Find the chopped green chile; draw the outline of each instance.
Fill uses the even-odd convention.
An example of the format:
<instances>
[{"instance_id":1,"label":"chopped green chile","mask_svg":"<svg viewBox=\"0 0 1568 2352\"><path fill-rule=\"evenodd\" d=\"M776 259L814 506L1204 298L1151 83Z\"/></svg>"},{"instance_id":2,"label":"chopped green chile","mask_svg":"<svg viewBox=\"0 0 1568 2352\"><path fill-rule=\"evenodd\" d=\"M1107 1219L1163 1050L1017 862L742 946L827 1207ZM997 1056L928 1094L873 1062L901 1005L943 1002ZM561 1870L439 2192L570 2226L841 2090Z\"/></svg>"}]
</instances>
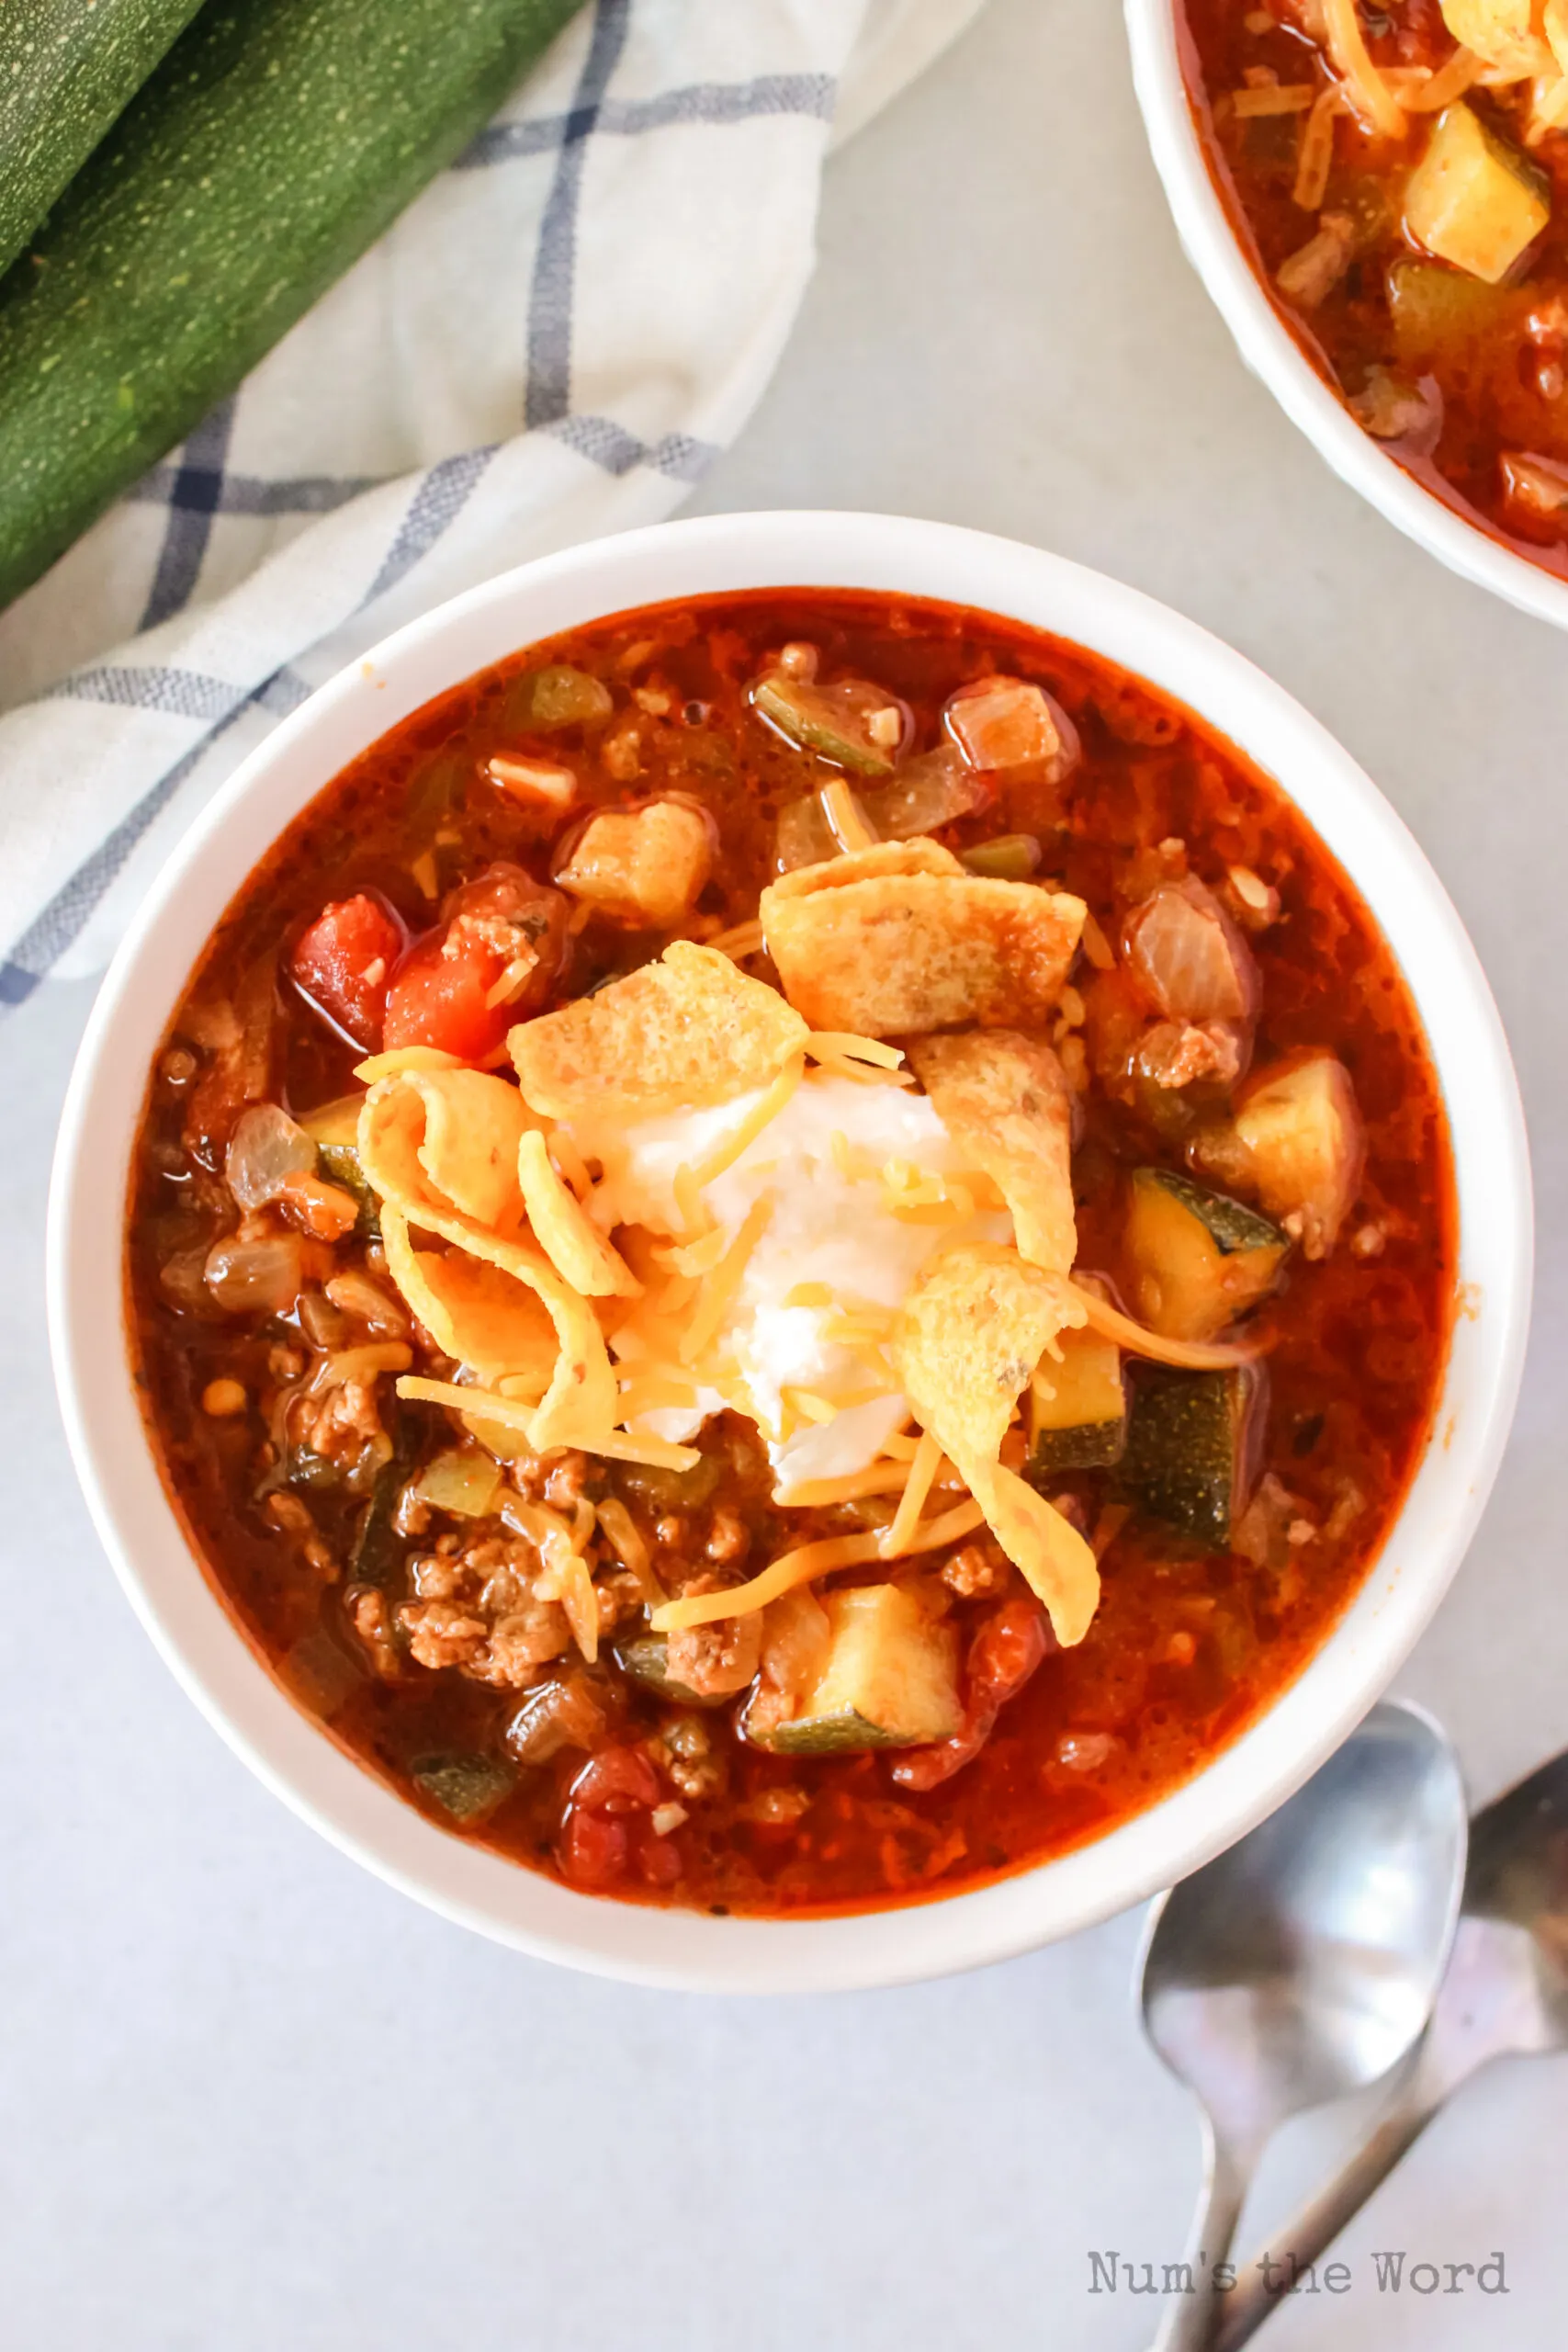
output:
<instances>
[{"instance_id":1,"label":"chopped green chile","mask_svg":"<svg viewBox=\"0 0 1568 2352\"><path fill-rule=\"evenodd\" d=\"M550 733L567 728L597 726L608 721L614 707L613 697L604 684L591 673L569 664L554 663L524 673L507 693L506 714L513 725L525 731Z\"/></svg>"},{"instance_id":2,"label":"chopped green chile","mask_svg":"<svg viewBox=\"0 0 1568 2352\"><path fill-rule=\"evenodd\" d=\"M1029 880L1039 868L1043 858L1042 844L1034 835L1011 833L975 846L963 853L963 862L972 873L985 877L1016 881Z\"/></svg>"},{"instance_id":3,"label":"chopped green chile","mask_svg":"<svg viewBox=\"0 0 1568 2352\"><path fill-rule=\"evenodd\" d=\"M757 682L750 694L757 713L789 741L859 775L878 776L891 773L903 735L903 715L884 692L856 680L828 685L780 673L769 673Z\"/></svg>"},{"instance_id":4,"label":"chopped green chile","mask_svg":"<svg viewBox=\"0 0 1568 2352\"><path fill-rule=\"evenodd\" d=\"M804 590L695 600L614 617L513 656L410 715L324 788L288 828L216 929L151 1071L129 1205L129 1325L151 1439L171 1496L225 1603L299 1707L429 1820L525 1867L611 1898L777 1917L866 1910L979 1886L1095 1839L1192 1778L1292 1683L1359 1589L1427 1442L1454 1312L1455 1215L1445 1110L1393 954L1348 880L1272 783L1182 707L1092 654L993 616L916 600ZM595 811L688 799L710 820L715 854L683 935L732 942L749 974L777 985L747 938L779 866L838 854L820 795L834 785L882 839L933 835L976 876L1077 894L1096 924L1043 1034L1072 1092L1077 1261L1131 1314L1144 1264L1129 1206L1140 1170L1192 1230L1156 1223L1150 1255L1201 1321L1242 1313L1268 1378L1167 1371L1069 1331L1049 1398L1027 1387L1012 1457L1104 1554L1101 1601L1081 1645L1045 1653L992 1720L973 1663L1033 1600L985 1529L908 1560L825 1574L796 1606L656 1635L660 1602L749 1580L795 1547L888 1527L899 1506L897 1471L837 1505L786 1506L755 1422L726 1410L703 1424L684 1470L530 1448L524 1431L396 1396L400 1369L459 1390L472 1371L443 1355L397 1292L357 1150L362 1055L276 973L325 906L367 893L407 931L406 971L450 979L446 926L499 869L536 898L561 945L540 1011L576 1001L643 964L660 944L585 899L570 924L550 881ZM1333 1057L1366 1131L1364 1158L1284 1254L1260 1189L1285 1184L1276 1088L1314 1057ZM245 1210L223 1180L231 1142L255 1136L356 1196L359 1225L328 1242L301 1227L310 1203L286 1191ZM574 806L559 812L496 789L487 763L505 755L572 768ZM1039 752L1043 707L1064 753L982 769L962 757L948 715L968 688L991 697L964 722L976 745ZM465 1001L492 1072L507 1073L486 967ZM240 1385L244 1410L202 1405L216 1382ZM652 1236L617 1229L640 1278ZM945 1472L926 1515L963 1502ZM788 1627L836 1638L788 1654ZM1192 1007L1239 1004L1207 1031Z\"/></svg>"}]
</instances>

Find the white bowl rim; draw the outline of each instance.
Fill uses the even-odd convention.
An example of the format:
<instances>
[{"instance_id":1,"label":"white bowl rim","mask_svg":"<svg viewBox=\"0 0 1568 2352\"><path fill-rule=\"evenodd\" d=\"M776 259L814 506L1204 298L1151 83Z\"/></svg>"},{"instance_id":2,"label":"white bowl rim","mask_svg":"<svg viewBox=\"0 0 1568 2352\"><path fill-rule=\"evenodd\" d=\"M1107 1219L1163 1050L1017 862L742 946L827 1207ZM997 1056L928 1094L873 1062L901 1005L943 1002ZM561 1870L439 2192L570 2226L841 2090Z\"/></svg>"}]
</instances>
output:
<instances>
[{"instance_id":1,"label":"white bowl rim","mask_svg":"<svg viewBox=\"0 0 1568 2352\"><path fill-rule=\"evenodd\" d=\"M1123 0L1134 85L1153 155L1182 246L1226 324L1246 363L1336 473L1389 521L1455 572L1532 616L1568 629L1568 582L1520 555L1426 488L1360 427L1311 363L1279 315L1233 224L1213 176L1181 66L1178 30L1179 0Z\"/></svg>"},{"instance_id":2,"label":"white bowl rim","mask_svg":"<svg viewBox=\"0 0 1568 2352\"><path fill-rule=\"evenodd\" d=\"M153 886L101 989L71 1079L51 1181L46 1276L52 1353L67 1434L94 1521L127 1594L170 1668L231 1747L301 1817L372 1871L443 1915L533 1955L640 1984L705 1992L841 1990L916 1981L1010 1957L1111 1916L1209 1860L1299 1786L1377 1700L1431 1615L1464 1553L1501 1458L1523 1363L1532 1258L1529 1168L1521 1106L1503 1030L1474 951L1429 865L1393 809L1323 728L1242 656L1148 597L1049 553L950 525L851 513L775 513L676 521L538 559L414 621L323 687L246 760L187 834ZM797 1920L725 1918L585 1896L438 1828L337 1747L263 1668L194 1558L159 1479L126 1368L120 1255L130 1146L151 1057L197 956L223 910L270 842L348 759L434 695L513 650L592 618L688 596L767 587L858 588L945 600L1010 617L1098 650L1184 703L1278 779L1360 888L1382 922L1421 1011L1449 1106L1460 1199L1460 1277L1468 1287L1434 1433L1385 1548L1330 1638L1269 1710L1192 1781L1094 1843L972 1892L896 1910Z\"/></svg>"}]
</instances>

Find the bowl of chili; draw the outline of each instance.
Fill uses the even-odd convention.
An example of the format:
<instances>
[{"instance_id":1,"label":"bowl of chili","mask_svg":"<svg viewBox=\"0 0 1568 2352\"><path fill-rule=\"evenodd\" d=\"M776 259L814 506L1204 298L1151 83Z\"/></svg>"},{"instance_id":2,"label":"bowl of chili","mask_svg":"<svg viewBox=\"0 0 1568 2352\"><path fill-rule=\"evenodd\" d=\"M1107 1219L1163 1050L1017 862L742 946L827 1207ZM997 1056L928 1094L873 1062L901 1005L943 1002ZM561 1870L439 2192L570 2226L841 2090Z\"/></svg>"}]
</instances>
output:
<instances>
[{"instance_id":1,"label":"bowl of chili","mask_svg":"<svg viewBox=\"0 0 1568 2352\"><path fill-rule=\"evenodd\" d=\"M1135 87L1154 156L1182 245L1249 367L1344 482L1450 569L1530 615L1568 627L1568 407L1562 360L1568 345L1568 273L1562 257L1565 143L1551 111L1568 86L1543 33L1531 34L1529 53L1480 57L1456 41L1450 21L1481 40L1490 18L1518 17L1483 0L1360 10L1349 0L1125 0Z\"/></svg>"},{"instance_id":2,"label":"bowl of chili","mask_svg":"<svg viewBox=\"0 0 1568 2352\"><path fill-rule=\"evenodd\" d=\"M904 1982L1007 1957L1112 1914L1220 1851L1312 1772L1388 1683L1462 1559L1500 1459L1522 1363L1532 1257L1528 1152L1507 1046L1472 948L1422 854L1371 783L1307 714L1235 653L1138 594L1043 552L944 525L809 513L676 523L543 559L412 624L312 698L240 769L174 857L106 979L73 1080L58 1146L48 1250L51 1338L65 1424L95 1521L131 1603L186 1690L261 1779L344 1852L442 1914L534 1955L689 1990L807 1990ZM1041 1374L994 1371L997 1303L1033 1331ZM973 1419L976 1363L1007 1399Z\"/></svg>"}]
</instances>

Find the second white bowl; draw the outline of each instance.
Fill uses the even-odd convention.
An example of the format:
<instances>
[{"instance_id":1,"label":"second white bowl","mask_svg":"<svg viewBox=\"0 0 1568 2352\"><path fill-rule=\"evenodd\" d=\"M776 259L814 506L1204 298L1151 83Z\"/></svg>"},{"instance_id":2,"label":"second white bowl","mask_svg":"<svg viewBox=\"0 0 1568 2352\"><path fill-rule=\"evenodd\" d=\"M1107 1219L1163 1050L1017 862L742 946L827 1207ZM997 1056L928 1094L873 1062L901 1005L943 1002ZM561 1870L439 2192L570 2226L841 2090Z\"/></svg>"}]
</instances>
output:
<instances>
[{"instance_id":1,"label":"second white bowl","mask_svg":"<svg viewBox=\"0 0 1568 2352\"><path fill-rule=\"evenodd\" d=\"M1123 0L1135 87L1154 157L1182 245L1251 369L1339 477L1392 523L1453 571L1527 613L1568 629L1568 582L1514 551L1429 492L1358 424L1337 393L1317 372L1277 311L1215 186L1182 66L1179 24L1181 0Z\"/></svg>"}]
</instances>

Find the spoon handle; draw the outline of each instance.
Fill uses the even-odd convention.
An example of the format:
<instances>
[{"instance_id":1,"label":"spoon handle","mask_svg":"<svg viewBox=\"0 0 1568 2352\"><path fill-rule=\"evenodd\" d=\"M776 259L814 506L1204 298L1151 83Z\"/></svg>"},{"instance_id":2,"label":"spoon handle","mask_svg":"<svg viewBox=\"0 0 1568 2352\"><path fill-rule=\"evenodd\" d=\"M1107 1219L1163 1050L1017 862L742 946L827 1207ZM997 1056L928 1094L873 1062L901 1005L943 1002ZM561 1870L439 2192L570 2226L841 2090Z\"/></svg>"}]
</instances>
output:
<instances>
[{"instance_id":1,"label":"spoon handle","mask_svg":"<svg viewBox=\"0 0 1568 2352\"><path fill-rule=\"evenodd\" d=\"M1216 2132L1212 2119L1203 2116L1204 2156L1203 2180L1186 2256L1195 2291L1169 2297L1154 2346L1154 2352L1210 2352L1230 2298L1215 2296L1213 2285L1214 2270L1229 2256L1249 2186L1253 2165Z\"/></svg>"},{"instance_id":2,"label":"spoon handle","mask_svg":"<svg viewBox=\"0 0 1568 2352\"><path fill-rule=\"evenodd\" d=\"M1417 2060L1395 2097L1395 2103L1379 2120L1333 2179L1288 2223L1256 2264L1250 2262L1235 2290L1225 2298L1224 2314L1213 2340L1215 2352L1235 2352L1284 2301L1292 2284L1314 2264L1391 2172L1435 2115L1453 2086L1437 2069ZM1265 2282L1271 2277L1276 2283L1272 2292Z\"/></svg>"}]
</instances>

